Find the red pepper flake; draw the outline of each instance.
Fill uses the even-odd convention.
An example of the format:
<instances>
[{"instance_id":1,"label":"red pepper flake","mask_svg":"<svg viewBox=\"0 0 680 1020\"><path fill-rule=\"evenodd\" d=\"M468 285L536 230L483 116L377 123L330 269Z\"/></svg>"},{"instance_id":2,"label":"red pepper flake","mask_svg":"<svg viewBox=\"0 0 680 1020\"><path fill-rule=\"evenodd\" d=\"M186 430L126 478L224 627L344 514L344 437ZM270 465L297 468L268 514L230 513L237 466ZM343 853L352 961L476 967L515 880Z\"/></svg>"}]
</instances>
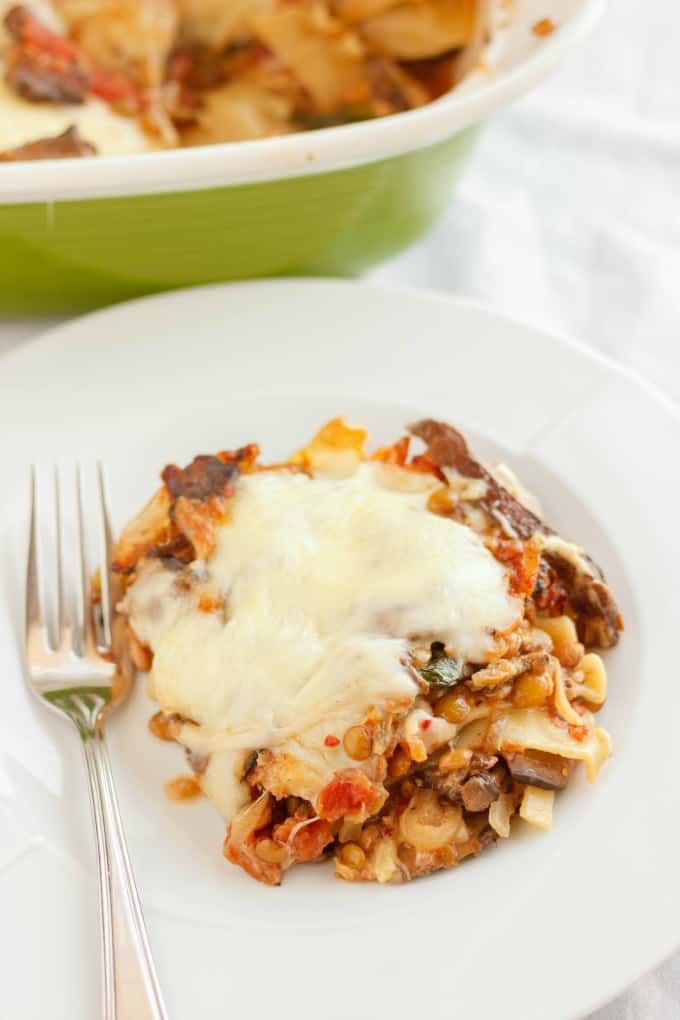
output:
<instances>
[{"instance_id":1,"label":"red pepper flake","mask_svg":"<svg viewBox=\"0 0 680 1020\"><path fill-rule=\"evenodd\" d=\"M420 724L421 729L426 730L430 727L432 720L433 719L427 718L423 720L422 720Z\"/></svg>"},{"instance_id":2,"label":"red pepper flake","mask_svg":"<svg viewBox=\"0 0 680 1020\"><path fill-rule=\"evenodd\" d=\"M555 31L557 26L555 24L550 18L547 17L536 21L532 27L532 32L539 37L545 37L551 34Z\"/></svg>"},{"instance_id":3,"label":"red pepper flake","mask_svg":"<svg viewBox=\"0 0 680 1020\"><path fill-rule=\"evenodd\" d=\"M324 741L324 745L328 747L335 747L339 745L341 741L334 735L330 734L325 737Z\"/></svg>"}]
</instances>

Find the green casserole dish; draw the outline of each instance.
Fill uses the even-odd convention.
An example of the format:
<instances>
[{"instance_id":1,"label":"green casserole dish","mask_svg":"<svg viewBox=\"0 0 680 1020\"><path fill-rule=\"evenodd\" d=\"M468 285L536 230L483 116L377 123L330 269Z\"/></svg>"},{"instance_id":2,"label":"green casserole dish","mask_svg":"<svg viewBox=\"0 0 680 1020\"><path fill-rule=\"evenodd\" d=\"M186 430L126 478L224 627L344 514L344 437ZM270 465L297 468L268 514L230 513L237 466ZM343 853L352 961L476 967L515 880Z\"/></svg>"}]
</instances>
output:
<instances>
[{"instance_id":1,"label":"green casserole dish","mask_svg":"<svg viewBox=\"0 0 680 1020\"><path fill-rule=\"evenodd\" d=\"M0 315L38 314L81 310L146 293L201 283L287 274L355 275L408 246L428 229L448 204L483 119L506 105L540 81L583 39L599 16L602 0L519 0L504 26L497 27L481 65L450 93L424 107L385 118L268 139L121 156L0 164ZM556 29L543 37L532 31L534 24L548 17Z\"/></svg>"}]
</instances>

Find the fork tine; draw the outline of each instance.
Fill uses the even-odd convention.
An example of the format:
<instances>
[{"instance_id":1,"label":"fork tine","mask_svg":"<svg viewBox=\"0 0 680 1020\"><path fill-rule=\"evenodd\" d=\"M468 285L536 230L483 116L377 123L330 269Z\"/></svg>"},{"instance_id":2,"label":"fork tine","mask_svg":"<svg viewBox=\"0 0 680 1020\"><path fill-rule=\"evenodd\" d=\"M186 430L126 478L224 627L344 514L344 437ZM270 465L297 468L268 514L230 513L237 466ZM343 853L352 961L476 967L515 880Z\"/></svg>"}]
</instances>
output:
<instances>
[{"instance_id":1,"label":"fork tine","mask_svg":"<svg viewBox=\"0 0 680 1020\"><path fill-rule=\"evenodd\" d=\"M72 633L73 651L80 656L85 656L88 644L94 645L92 616L87 600L88 580L82 493L82 479L80 463L76 463L75 472L76 534L75 538L76 546L74 581L74 595Z\"/></svg>"},{"instance_id":2,"label":"fork tine","mask_svg":"<svg viewBox=\"0 0 680 1020\"><path fill-rule=\"evenodd\" d=\"M113 535L108 503L105 477L102 462L97 461L98 488L101 524L102 528L104 559L100 569L101 587L102 643L100 650L109 650L112 642L111 631L111 604L110 565L113 559L114 544Z\"/></svg>"},{"instance_id":3,"label":"fork tine","mask_svg":"<svg viewBox=\"0 0 680 1020\"><path fill-rule=\"evenodd\" d=\"M58 467L55 465L53 473L54 494L56 582L55 599L55 628L51 645L55 651L60 647L63 640L67 637L68 625L68 616L64 593L64 572L62 558L63 549L62 534L62 517L60 480Z\"/></svg>"},{"instance_id":4,"label":"fork tine","mask_svg":"<svg viewBox=\"0 0 680 1020\"><path fill-rule=\"evenodd\" d=\"M26 640L28 645L34 639L36 630L41 633L43 646L48 647L47 632L42 612L41 588L38 562L37 511L37 491L35 466L31 464L30 481L30 523L26 586Z\"/></svg>"}]
</instances>

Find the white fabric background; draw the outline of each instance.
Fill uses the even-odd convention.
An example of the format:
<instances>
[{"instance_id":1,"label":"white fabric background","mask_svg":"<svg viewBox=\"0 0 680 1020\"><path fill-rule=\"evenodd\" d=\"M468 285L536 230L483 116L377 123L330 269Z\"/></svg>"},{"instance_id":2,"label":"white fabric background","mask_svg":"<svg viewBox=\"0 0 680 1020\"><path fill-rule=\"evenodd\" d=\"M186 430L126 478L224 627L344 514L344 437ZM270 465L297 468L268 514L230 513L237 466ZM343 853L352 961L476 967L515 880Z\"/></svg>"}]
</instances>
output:
<instances>
[{"instance_id":1,"label":"white fabric background","mask_svg":"<svg viewBox=\"0 0 680 1020\"><path fill-rule=\"evenodd\" d=\"M593 38L554 78L488 124L471 165L446 216L427 239L370 275L376 281L445 290L474 298L502 312L559 333L575 336L630 366L680 401L680 4L675 0L611 0L611 7ZM680 959L678 955L592 1016L589 1020L669 1020L680 1015ZM26 320L0 323L0 352L51 323Z\"/></svg>"},{"instance_id":2,"label":"white fabric background","mask_svg":"<svg viewBox=\"0 0 680 1020\"><path fill-rule=\"evenodd\" d=\"M428 239L373 274L375 279L446 290L467 295L510 315L557 332L571 334L624 361L680 399L680 59L680 4L673 0L610 0L610 7L596 33L579 54L570 57L564 69L510 109L497 114L488 125L450 211Z\"/></svg>"}]
</instances>

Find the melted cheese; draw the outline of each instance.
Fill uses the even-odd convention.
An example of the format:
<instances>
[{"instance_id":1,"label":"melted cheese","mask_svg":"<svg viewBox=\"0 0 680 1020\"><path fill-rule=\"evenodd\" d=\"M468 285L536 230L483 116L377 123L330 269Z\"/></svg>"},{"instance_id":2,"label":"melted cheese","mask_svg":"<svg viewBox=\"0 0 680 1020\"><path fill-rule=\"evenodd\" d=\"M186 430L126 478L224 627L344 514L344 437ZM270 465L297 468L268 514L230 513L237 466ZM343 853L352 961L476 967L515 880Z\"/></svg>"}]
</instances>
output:
<instances>
[{"instance_id":1,"label":"melted cheese","mask_svg":"<svg viewBox=\"0 0 680 1020\"><path fill-rule=\"evenodd\" d=\"M324 735L342 735L349 726L362 721L372 706L381 712L400 711L413 703L418 689L406 660L411 641L442 641L457 655L482 663L494 652L494 634L514 626L521 614L521 602L508 594L506 572L470 528L430 513L425 504L437 480L378 464L363 464L352 477L340 479L276 471L245 476L238 481L228 520L218 531L215 550L208 562L193 564L194 583L187 589L175 583L173 573L151 563L128 592L125 607L135 631L155 651L149 690L166 712L177 712L198 724L183 727L182 742L199 751L246 753L253 748L274 747L303 759L319 777L319 790L335 769L351 764L340 747L325 748ZM225 612L203 613L196 608L201 586L223 592ZM239 798L223 791L210 796L226 814ZM221 775L234 777L234 758L228 757Z\"/></svg>"},{"instance_id":2,"label":"melted cheese","mask_svg":"<svg viewBox=\"0 0 680 1020\"><path fill-rule=\"evenodd\" d=\"M34 141L58 136L72 126L76 126L84 140L94 145L99 155L114 155L146 151L155 147L135 120L117 113L101 100L92 97L82 104L37 103L22 99L4 81L5 72L4 63L0 58L0 150L13 149Z\"/></svg>"}]
</instances>

